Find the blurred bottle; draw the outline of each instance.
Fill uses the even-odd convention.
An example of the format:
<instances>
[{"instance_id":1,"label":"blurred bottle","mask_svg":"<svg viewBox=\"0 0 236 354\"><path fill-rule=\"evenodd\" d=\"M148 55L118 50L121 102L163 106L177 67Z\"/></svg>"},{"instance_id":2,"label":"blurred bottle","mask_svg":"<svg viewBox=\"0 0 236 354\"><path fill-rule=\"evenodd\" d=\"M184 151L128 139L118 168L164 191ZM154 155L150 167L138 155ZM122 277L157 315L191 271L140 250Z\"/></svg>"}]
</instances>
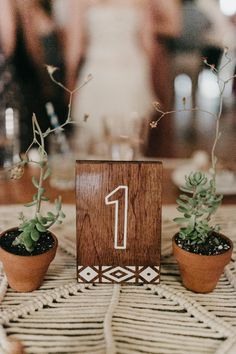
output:
<instances>
[{"instance_id":1,"label":"blurred bottle","mask_svg":"<svg viewBox=\"0 0 236 354\"><path fill-rule=\"evenodd\" d=\"M62 189L66 190L74 188L75 160L74 154L70 148L69 144L63 130L57 129L50 135L49 144L49 152L50 150L49 159L51 169L51 173L50 182L51 186L58 189ZM54 108L51 102L46 103L46 109L53 129L58 128L60 124L59 123L57 115L55 113Z\"/></svg>"},{"instance_id":2,"label":"blurred bottle","mask_svg":"<svg viewBox=\"0 0 236 354\"><path fill-rule=\"evenodd\" d=\"M6 109L2 109L0 113L0 179L4 179L9 177L9 171L13 164L19 161L20 146L19 139L19 121L18 114L17 110L13 110L11 107Z\"/></svg>"}]
</instances>

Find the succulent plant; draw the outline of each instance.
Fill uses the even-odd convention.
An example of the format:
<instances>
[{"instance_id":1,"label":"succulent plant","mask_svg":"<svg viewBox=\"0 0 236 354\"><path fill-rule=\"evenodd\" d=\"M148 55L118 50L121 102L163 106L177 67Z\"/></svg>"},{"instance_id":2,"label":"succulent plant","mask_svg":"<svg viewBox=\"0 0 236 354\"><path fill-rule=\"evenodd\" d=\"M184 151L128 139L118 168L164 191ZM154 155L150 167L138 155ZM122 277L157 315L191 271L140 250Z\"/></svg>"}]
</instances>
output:
<instances>
[{"instance_id":1,"label":"succulent plant","mask_svg":"<svg viewBox=\"0 0 236 354\"><path fill-rule=\"evenodd\" d=\"M65 215L62 210L61 197L55 198L55 210L49 211L44 215L41 209L42 201L49 201L49 198L45 195L46 191L44 187L44 182L51 174L47 153L45 149L45 138L50 134L63 129L68 124L74 123L71 117L71 107L73 94L81 88L91 80L92 76L90 75L86 78L80 87L70 90L61 83L56 80L53 75L57 68L50 66L46 66L49 74L53 82L54 82L65 90L69 95L69 99L68 114L65 122L55 128L48 128L44 133L41 129L35 114L33 114L32 119L33 139L30 145L26 151L23 158L15 165L11 168L11 178L16 179L21 178L24 172L24 167L28 164L35 164L39 169L39 177L32 176L32 182L36 190L36 192L29 203L25 204L26 207L34 207L35 209L34 217L27 219L22 212L20 215L20 224L18 228L20 233L13 242L13 246L22 245L29 252L33 251L42 234L45 234L50 227L56 223L60 225L65 217ZM29 152L31 147L36 145L38 148L39 161L35 161L29 158Z\"/></svg>"},{"instance_id":2,"label":"succulent plant","mask_svg":"<svg viewBox=\"0 0 236 354\"><path fill-rule=\"evenodd\" d=\"M20 244L24 246L28 252L32 252L34 249L36 244L40 237L40 235L46 233L49 228L55 223L60 224L62 223L62 219L65 218L65 215L61 209L61 198L59 197L55 201L55 213L49 211L44 217L41 213L36 213L35 217L28 220L25 218L23 212L20 216L21 223L18 228L20 232L19 236L15 240L12 245L16 245Z\"/></svg>"},{"instance_id":3,"label":"succulent plant","mask_svg":"<svg viewBox=\"0 0 236 354\"><path fill-rule=\"evenodd\" d=\"M213 65L208 63L207 58L204 58L203 61L207 67L209 67L216 79L219 91L219 109L217 113L213 113L205 110L198 107L194 107L190 109L186 109L186 99L183 97L183 109L176 111L172 111L166 112L162 111L158 102L154 102L154 107L159 114L159 118L155 121L151 122L151 127L155 128L160 120L167 115L178 112L192 112L196 111L208 114L215 122L215 129L213 143L211 151L211 167L208 174L199 171L190 173L189 175L185 177L185 185L180 189L187 194L181 194L177 199L178 208L176 209L183 215L174 219L177 224L181 226L178 235L179 238L183 240L188 240L192 245L205 243L211 235L220 230L220 226L211 224L212 215L216 212L221 203L223 196L216 193L216 178L217 166L216 147L221 135L220 130L220 120L222 113L224 91L227 83L234 79L236 75L224 79L221 74L226 67L230 64L232 60L228 55L228 48L225 48L224 55L225 63L218 69Z\"/></svg>"},{"instance_id":4,"label":"succulent plant","mask_svg":"<svg viewBox=\"0 0 236 354\"><path fill-rule=\"evenodd\" d=\"M186 182L184 187L181 187L181 191L189 193L189 195L181 194L177 200L178 205L177 210L184 216L175 218L174 221L181 226L179 233L179 237L184 240L189 239L192 244L199 244L205 242L210 232L218 232L220 229L219 225L210 225L211 216L215 213L221 203L223 196L221 195L216 195L214 183L213 179L208 179L204 173L200 172L195 172L185 177Z\"/></svg>"}]
</instances>

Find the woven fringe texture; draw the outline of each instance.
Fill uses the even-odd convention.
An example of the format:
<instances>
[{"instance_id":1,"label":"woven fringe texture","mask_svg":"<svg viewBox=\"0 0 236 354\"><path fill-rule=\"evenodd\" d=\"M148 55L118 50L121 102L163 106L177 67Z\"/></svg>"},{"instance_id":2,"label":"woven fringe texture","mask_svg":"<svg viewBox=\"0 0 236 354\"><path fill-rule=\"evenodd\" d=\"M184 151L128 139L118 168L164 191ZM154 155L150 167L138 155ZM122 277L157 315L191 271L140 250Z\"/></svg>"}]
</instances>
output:
<instances>
[{"instance_id":1,"label":"woven fringe texture","mask_svg":"<svg viewBox=\"0 0 236 354\"><path fill-rule=\"evenodd\" d=\"M209 294L196 294L186 290L182 286L177 266L171 254L171 239L177 228L171 220L177 215L173 206L163 208L161 284L136 286L78 284L76 280L75 243L75 206L65 205L64 210L67 216L64 224L53 228L59 239L59 249L55 260L50 267L44 283L40 289L31 293L16 293L7 287L7 280L0 268L0 300L1 304L0 345L0 354L7 354L10 336L20 340L24 345L26 353L105 354L135 354L139 353L152 354L212 354L236 354L236 271L234 262L227 266L215 291ZM222 226L222 231L236 243L236 207L228 207L222 206L215 218ZM16 225L11 223L22 209L20 206L0 206L0 231Z\"/></svg>"}]
</instances>

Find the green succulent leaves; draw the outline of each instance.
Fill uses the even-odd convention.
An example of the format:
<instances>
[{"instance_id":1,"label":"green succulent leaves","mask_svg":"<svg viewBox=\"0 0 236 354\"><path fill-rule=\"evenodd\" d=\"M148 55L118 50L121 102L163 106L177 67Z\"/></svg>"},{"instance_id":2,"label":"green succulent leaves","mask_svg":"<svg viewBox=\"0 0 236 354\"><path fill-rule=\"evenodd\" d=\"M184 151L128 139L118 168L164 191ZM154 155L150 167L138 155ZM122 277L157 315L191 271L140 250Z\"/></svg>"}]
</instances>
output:
<instances>
[{"instance_id":1,"label":"green succulent leaves","mask_svg":"<svg viewBox=\"0 0 236 354\"><path fill-rule=\"evenodd\" d=\"M211 231L219 231L219 225L211 226L210 221L212 214L214 214L221 203L222 199L222 195L216 195L215 188L215 181L212 179L209 180L205 174L201 172L192 172L190 175L185 177L185 186L180 189L190 195L182 194L176 200L178 205L177 210L183 215L174 219L175 222L180 225L179 238L186 240L190 240L192 244L201 243L205 242L205 241Z\"/></svg>"},{"instance_id":2,"label":"green succulent leaves","mask_svg":"<svg viewBox=\"0 0 236 354\"><path fill-rule=\"evenodd\" d=\"M32 178L32 183L36 189L36 193L32 196L32 201L24 205L27 207L35 206L35 216L32 218L27 220L22 213L20 216L21 224L19 225L19 229L20 233L13 243L13 245L23 245L28 252L32 252L36 245L42 234L45 234L52 225L56 223L61 224L63 219L65 218L65 214L62 212L61 197L58 197L55 201L55 212L49 211L44 217L40 211L42 201L48 201L49 199L45 194L45 189L43 186L43 182L49 177L51 172L50 168L47 163L47 156L43 146L39 146L38 150L41 159L37 163L40 169L40 175L36 178L34 175Z\"/></svg>"},{"instance_id":3,"label":"green succulent leaves","mask_svg":"<svg viewBox=\"0 0 236 354\"><path fill-rule=\"evenodd\" d=\"M42 234L47 232L47 231L52 225L56 223L61 224L63 219L65 218L65 215L61 209L62 205L61 204L61 197L55 200L55 211L54 213L50 211L44 216L39 213L34 218L27 220L22 213L20 216L20 219L22 222L19 227L19 231L22 231L12 244L17 245L22 244L28 252L32 252L34 249L37 242Z\"/></svg>"}]
</instances>

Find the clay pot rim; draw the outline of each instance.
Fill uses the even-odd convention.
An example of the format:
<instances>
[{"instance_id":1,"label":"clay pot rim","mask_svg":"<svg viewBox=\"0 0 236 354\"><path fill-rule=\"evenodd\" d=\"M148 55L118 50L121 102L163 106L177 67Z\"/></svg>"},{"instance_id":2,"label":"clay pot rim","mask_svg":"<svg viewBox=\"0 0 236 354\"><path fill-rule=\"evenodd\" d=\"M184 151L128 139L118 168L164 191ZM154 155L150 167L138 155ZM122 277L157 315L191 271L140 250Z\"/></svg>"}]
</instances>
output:
<instances>
[{"instance_id":1,"label":"clay pot rim","mask_svg":"<svg viewBox=\"0 0 236 354\"><path fill-rule=\"evenodd\" d=\"M229 242L230 246L230 248L224 252L220 254L210 255L203 255L191 252L184 249L183 249L177 245L175 237L180 233L178 231L177 234L176 232L172 238L172 243L174 246L177 251L178 249L178 252L182 252L182 253L191 255L192 257L196 257L209 258L209 257L213 259L215 257L226 257L224 256L228 254L226 253L231 253L233 249L233 244L232 240L223 234L216 232L216 234L220 235L221 238L225 239Z\"/></svg>"},{"instance_id":2,"label":"clay pot rim","mask_svg":"<svg viewBox=\"0 0 236 354\"><path fill-rule=\"evenodd\" d=\"M34 258L35 259L41 257L42 255L46 255L50 253L52 253L52 250L53 252L56 247L57 249L58 244L58 240L56 236L52 232L48 230L53 238L54 239L54 243L52 248L51 248L45 252L41 253L37 255L18 255L10 252L4 249L0 246L0 252L4 253L7 255L15 257L20 259L22 260L27 259L31 258L30 259ZM16 230L19 228L17 227L12 227L10 228L5 230L0 233L0 238L7 232L11 231Z\"/></svg>"}]
</instances>

